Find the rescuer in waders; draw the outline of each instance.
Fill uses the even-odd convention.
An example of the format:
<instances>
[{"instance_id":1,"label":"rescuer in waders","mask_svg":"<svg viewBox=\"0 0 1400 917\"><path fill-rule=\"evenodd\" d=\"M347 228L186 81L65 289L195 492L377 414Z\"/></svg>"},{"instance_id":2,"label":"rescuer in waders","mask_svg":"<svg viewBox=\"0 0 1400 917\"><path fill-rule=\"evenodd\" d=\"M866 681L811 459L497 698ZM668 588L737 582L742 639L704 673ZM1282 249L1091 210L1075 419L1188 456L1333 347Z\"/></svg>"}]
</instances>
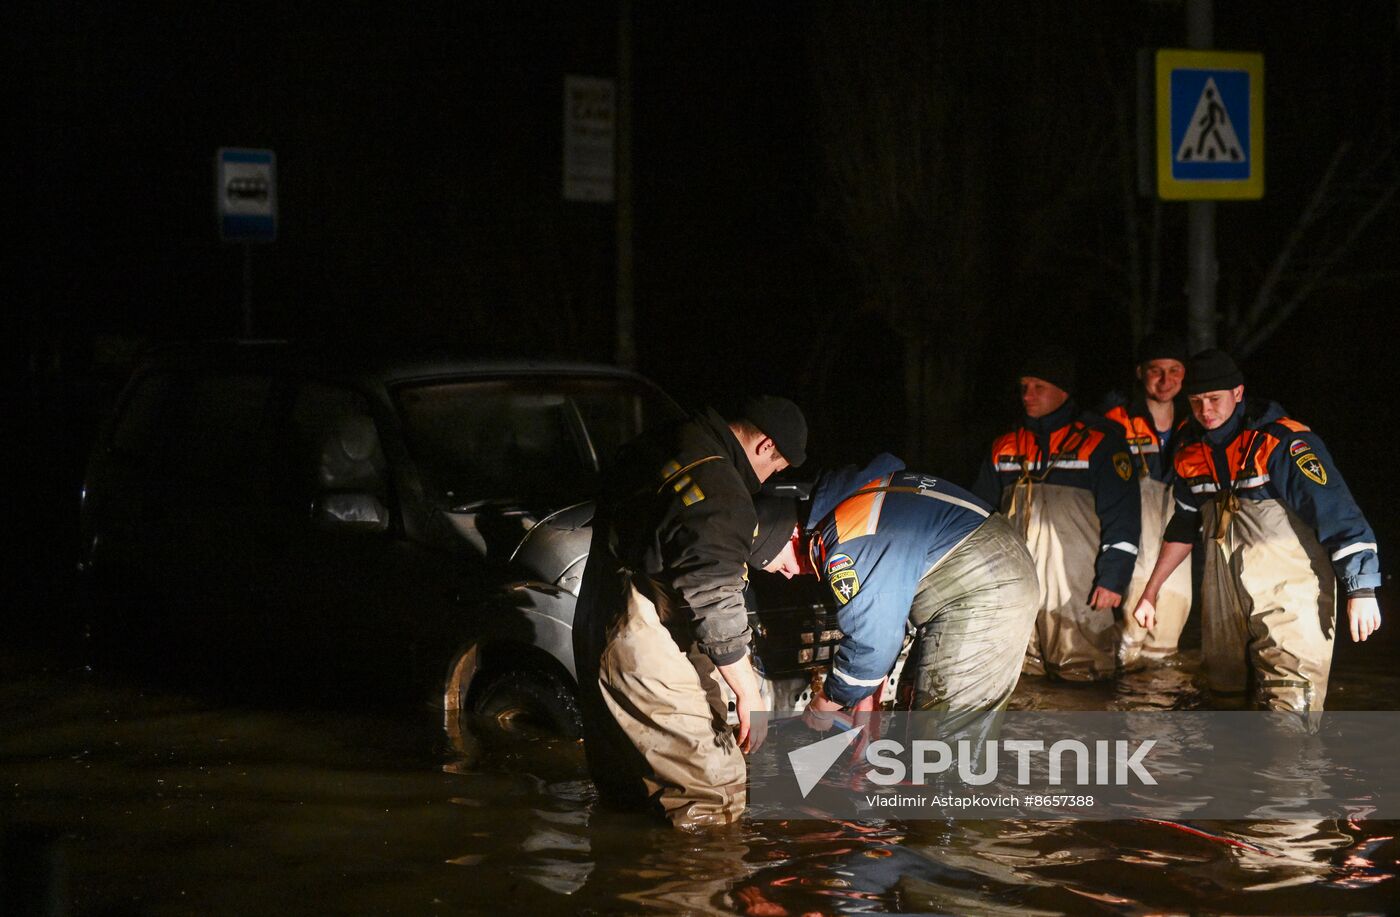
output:
<instances>
[{"instance_id":1,"label":"rescuer in waders","mask_svg":"<svg viewBox=\"0 0 1400 917\"><path fill-rule=\"evenodd\" d=\"M746 767L742 753L755 749L762 740L763 720L752 716L761 703L758 677L749 659L750 632L743 593L757 521L752 496L770 475L804 461L807 427L801 411L789 400L768 396L749 399L733 422L710 409L680 424L649 433L626 445L618 462L605 478L594 521L591 548L574 620L573 637L588 766L603 799L616 806L652 806L678 827L702 827L737 822L746 805ZM739 725L737 735L728 723L720 679L733 691Z\"/></svg>"},{"instance_id":2,"label":"rescuer in waders","mask_svg":"<svg viewBox=\"0 0 1400 917\"><path fill-rule=\"evenodd\" d=\"M1141 539L1132 577L1122 608L1134 608L1156 563L1167 522L1173 514L1174 452L1180 438L1174 435L1186 422L1187 412L1182 391L1187 356L1184 341L1176 334L1157 332L1145 336L1138 346L1136 377L1142 391L1131 401L1111 397L1103 416L1122 427L1140 490L1141 508ZM1119 650L1121 667L1129 669L1174 655L1191 608L1191 572L1188 564L1178 568L1159 590L1154 628L1145 631L1130 614L1123 620Z\"/></svg>"},{"instance_id":3,"label":"rescuer in waders","mask_svg":"<svg viewBox=\"0 0 1400 917\"><path fill-rule=\"evenodd\" d=\"M827 585L838 608L838 625L843 635L822 689L814 695L807 709L821 714L855 707L879 689L895 662L909 626L918 634L904 672L914 685L914 709L954 713L979 713L1003 709L1016 685L1038 603L1034 565L1022 540L1005 518L971 493L944 480L906 470L903 461L885 453L861 470L853 467L823 475L813 489L806 535L798 527L797 501L759 497L760 528L750 565L789 577L799 573L814 573Z\"/></svg>"},{"instance_id":4,"label":"rescuer in waders","mask_svg":"<svg viewBox=\"0 0 1400 917\"><path fill-rule=\"evenodd\" d=\"M1137 554L1141 521L1139 489L1122 429L1099 415L1081 411L1070 396L1074 374L1073 358L1061 348L1051 347L1037 352L1020 368L1019 385L1024 414L1014 429L995 439L972 491L984 501L999 508L1025 540L1035 565L1040 591L1038 616L1025 652L1023 674L1048 674L1075 681L1103 679L1115 675L1120 628L1113 615L1128 587Z\"/></svg>"},{"instance_id":5,"label":"rescuer in waders","mask_svg":"<svg viewBox=\"0 0 1400 917\"><path fill-rule=\"evenodd\" d=\"M1244 376L1226 352L1208 349L1189 360L1185 385L1193 417L1175 454L1177 506L1158 560L1134 613L1140 626L1152 629L1161 586L1200 541L1205 551L1201 628L1208 686L1215 692L1241 694L1251 690L1254 706L1300 713L1324 709L1336 622L1336 587L1342 584L1352 640L1363 641L1381 625L1374 591L1381 583L1375 534L1357 505L1320 437L1272 402L1244 398Z\"/></svg>"}]
</instances>

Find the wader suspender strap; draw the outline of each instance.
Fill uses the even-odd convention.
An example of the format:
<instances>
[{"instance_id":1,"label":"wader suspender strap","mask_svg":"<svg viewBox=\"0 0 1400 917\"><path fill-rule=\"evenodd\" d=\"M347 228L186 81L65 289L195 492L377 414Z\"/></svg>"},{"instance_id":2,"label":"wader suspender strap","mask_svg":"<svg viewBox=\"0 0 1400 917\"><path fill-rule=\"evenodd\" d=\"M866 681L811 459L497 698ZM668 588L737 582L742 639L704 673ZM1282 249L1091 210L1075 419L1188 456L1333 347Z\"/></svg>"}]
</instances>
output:
<instances>
[{"instance_id":1,"label":"wader suspender strap","mask_svg":"<svg viewBox=\"0 0 1400 917\"><path fill-rule=\"evenodd\" d=\"M1028 537L1034 485L1043 482L1055 466L1056 459L1046 457L1048 461L1043 471L1037 477L1031 473L1029 463L1024 457L1022 461L1022 472L1013 486L1012 502L1007 512L1007 518L1018 520L1018 527L1023 538ZM1081 423L1063 439L1058 450L1060 454L1070 451L1077 452L1089 436L1089 428Z\"/></svg>"},{"instance_id":2,"label":"wader suspender strap","mask_svg":"<svg viewBox=\"0 0 1400 917\"><path fill-rule=\"evenodd\" d=\"M1232 476L1228 489L1221 486L1212 461L1212 475L1217 487L1217 523L1214 539L1223 546L1228 535L1233 518L1240 508L1240 501L1237 491L1239 482L1246 468L1250 466L1255 450L1260 440L1259 431L1254 429L1251 433L1251 440L1242 454L1240 466L1236 474Z\"/></svg>"},{"instance_id":3,"label":"wader suspender strap","mask_svg":"<svg viewBox=\"0 0 1400 917\"><path fill-rule=\"evenodd\" d=\"M1146 454L1139 445L1137 453L1141 467L1139 477L1143 480L1151 477L1150 470ZM1158 447L1159 456L1162 452L1160 441L1157 437L1157 432L1155 428L1155 423L1149 416L1147 425Z\"/></svg>"},{"instance_id":4,"label":"wader suspender strap","mask_svg":"<svg viewBox=\"0 0 1400 917\"><path fill-rule=\"evenodd\" d=\"M809 558L819 577L826 561L826 548L824 540L817 529L809 529L803 534L808 538L809 548ZM890 485L864 488L852 493L837 504L837 508L854 498L864 495L878 493L911 493L933 498L932 495L918 488L906 486L896 486Z\"/></svg>"}]
</instances>

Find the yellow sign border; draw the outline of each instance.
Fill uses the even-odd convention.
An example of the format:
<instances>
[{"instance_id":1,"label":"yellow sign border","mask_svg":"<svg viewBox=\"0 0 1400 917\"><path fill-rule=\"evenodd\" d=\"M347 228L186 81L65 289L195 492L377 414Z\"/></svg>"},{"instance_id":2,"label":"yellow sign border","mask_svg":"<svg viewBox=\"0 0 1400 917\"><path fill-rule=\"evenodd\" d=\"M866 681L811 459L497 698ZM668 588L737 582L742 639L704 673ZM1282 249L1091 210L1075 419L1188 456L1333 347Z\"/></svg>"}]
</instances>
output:
<instances>
[{"instance_id":1,"label":"yellow sign border","mask_svg":"<svg viewBox=\"0 0 1400 917\"><path fill-rule=\"evenodd\" d=\"M1159 197L1165 200L1257 200L1264 196L1264 59L1261 53L1205 50L1159 49L1156 54L1157 185ZM1171 174L1173 152L1171 140L1170 79L1172 72L1181 69L1241 70L1250 77L1249 120L1251 169L1248 178L1220 180L1175 180Z\"/></svg>"}]
</instances>

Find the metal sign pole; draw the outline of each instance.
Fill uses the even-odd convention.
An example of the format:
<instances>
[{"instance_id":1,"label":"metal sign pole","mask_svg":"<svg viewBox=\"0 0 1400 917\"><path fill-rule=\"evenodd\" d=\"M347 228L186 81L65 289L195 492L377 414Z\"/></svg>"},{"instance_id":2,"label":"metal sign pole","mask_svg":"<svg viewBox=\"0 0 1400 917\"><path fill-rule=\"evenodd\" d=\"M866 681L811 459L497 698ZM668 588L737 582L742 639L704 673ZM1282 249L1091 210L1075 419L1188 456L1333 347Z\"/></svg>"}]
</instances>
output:
<instances>
[{"instance_id":1,"label":"metal sign pole","mask_svg":"<svg viewBox=\"0 0 1400 917\"><path fill-rule=\"evenodd\" d=\"M1216 291L1218 272L1216 248L1216 202L1212 200L1193 200L1188 203L1188 280L1187 287L1188 309L1188 345L1192 353L1216 346ZM1193 49L1209 49L1213 43L1213 0L1186 0L1188 46Z\"/></svg>"},{"instance_id":2,"label":"metal sign pole","mask_svg":"<svg viewBox=\"0 0 1400 917\"><path fill-rule=\"evenodd\" d=\"M634 329L635 317L633 273L632 126L632 5L630 0L621 0L619 7L618 36L616 202L615 226L616 244L616 362L627 369L636 367L637 357Z\"/></svg>"},{"instance_id":3,"label":"metal sign pole","mask_svg":"<svg viewBox=\"0 0 1400 917\"><path fill-rule=\"evenodd\" d=\"M243 262L242 269L242 337L251 339L253 330L252 281L252 271L251 244L246 242L241 245Z\"/></svg>"}]
</instances>

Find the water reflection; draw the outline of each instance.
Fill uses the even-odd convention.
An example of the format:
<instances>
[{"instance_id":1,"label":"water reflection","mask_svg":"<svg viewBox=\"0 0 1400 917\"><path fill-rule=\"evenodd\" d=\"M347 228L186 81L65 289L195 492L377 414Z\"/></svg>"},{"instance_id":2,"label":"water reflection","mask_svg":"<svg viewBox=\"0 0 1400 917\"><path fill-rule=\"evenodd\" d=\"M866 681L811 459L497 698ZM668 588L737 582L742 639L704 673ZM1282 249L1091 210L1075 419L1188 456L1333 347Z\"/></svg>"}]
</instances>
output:
<instances>
[{"instance_id":1,"label":"water reflection","mask_svg":"<svg viewBox=\"0 0 1400 917\"><path fill-rule=\"evenodd\" d=\"M33 826L56 840L75 914L304 912L383 913L735 913L765 917L812 914L919 913L1138 914L1196 912L1303 913L1388 912L1399 897L1400 849L1392 823L1274 817L1252 822L1052 821L870 822L829 820L749 822L732 831L691 835L598 806L577 742L502 732L489 723L458 724L446 734L416 711L364 716L343 711L254 711L97 683L71 672L0 681L0 827ZM1113 686L1027 682L1014 700L1016 709L1190 709L1203 703L1191 684L1195 663L1189 656L1172 668L1136 673ZM1397 680L1385 670L1359 678L1353 668L1337 696L1351 706L1387 706ZM1301 795L1325 774L1299 773Z\"/></svg>"}]
</instances>

